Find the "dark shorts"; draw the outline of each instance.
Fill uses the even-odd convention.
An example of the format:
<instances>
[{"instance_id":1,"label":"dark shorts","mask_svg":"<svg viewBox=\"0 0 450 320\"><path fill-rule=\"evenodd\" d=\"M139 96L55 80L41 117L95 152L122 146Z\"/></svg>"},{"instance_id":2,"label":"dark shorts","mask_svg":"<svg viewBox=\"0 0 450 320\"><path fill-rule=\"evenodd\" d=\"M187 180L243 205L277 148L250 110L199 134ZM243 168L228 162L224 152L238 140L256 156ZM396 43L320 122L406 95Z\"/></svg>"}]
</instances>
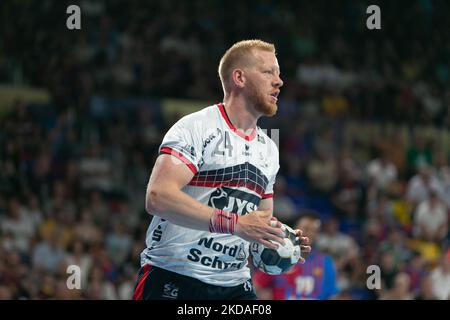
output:
<instances>
[{"instance_id":1,"label":"dark shorts","mask_svg":"<svg viewBox=\"0 0 450 320\"><path fill-rule=\"evenodd\" d=\"M249 280L243 284L232 287L224 287L207 284L194 278L182 275L147 264L140 269L133 297L134 300L256 300L257 298L254 291L251 280Z\"/></svg>"}]
</instances>

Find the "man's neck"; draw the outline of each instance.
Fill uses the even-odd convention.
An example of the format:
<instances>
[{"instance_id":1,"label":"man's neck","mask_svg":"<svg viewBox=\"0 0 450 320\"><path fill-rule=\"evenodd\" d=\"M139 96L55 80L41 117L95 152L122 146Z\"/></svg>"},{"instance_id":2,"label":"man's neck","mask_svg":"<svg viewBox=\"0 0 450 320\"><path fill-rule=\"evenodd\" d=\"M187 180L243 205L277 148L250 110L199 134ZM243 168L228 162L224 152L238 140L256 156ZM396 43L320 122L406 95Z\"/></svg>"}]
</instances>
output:
<instances>
[{"instance_id":1,"label":"man's neck","mask_svg":"<svg viewBox=\"0 0 450 320\"><path fill-rule=\"evenodd\" d=\"M237 130L241 131L246 134L250 134L256 127L257 121L259 117L256 111L254 113L250 112L250 108L246 102L243 98L230 96L224 99L224 107L229 118L232 124Z\"/></svg>"}]
</instances>

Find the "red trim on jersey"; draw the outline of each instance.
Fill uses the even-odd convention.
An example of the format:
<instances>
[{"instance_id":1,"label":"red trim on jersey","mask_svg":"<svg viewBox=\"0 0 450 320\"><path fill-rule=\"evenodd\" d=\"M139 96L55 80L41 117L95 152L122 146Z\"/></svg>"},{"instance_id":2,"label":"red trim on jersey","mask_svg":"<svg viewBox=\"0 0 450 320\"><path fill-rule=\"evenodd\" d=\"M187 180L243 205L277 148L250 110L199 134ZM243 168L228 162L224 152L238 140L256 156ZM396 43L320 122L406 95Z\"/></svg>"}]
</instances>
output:
<instances>
[{"instance_id":1,"label":"red trim on jersey","mask_svg":"<svg viewBox=\"0 0 450 320\"><path fill-rule=\"evenodd\" d=\"M253 140L256 136L257 130L254 128L250 135L247 135L238 130L231 122L222 103L220 103L219 102L218 107L222 116L228 125L231 130L237 134L237 135L246 140L249 141Z\"/></svg>"},{"instance_id":2,"label":"red trim on jersey","mask_svg":"<svg viewBox=\"0 0 450 320\"><path fill-rule=\"evenodd\" d=\"M188 166L191 171L195 174L197 173L197 170L194 164L189 160L181 153L169 147L163 147L162 149L161 147L160 153L163 153L170 154L176 157Z\"/></svg>"},{"instance_id":3,"label":"red trim on jersey","mask_svg":"<svg viewBox=\"0 0 450 320\"><path fill-rule=\"evenodd\" d=\"M262 195L262 199L274 198L273 197L273 193L269 194L264 194Z\"/></svg>"},{"instance_id":4,"label":"red trim on jersey","mask_svg":"<svg viewBox=\"0 0 450 320\"><path fill-rule=\"evenodd\" d=\"M144 264L144 270L143 274L139 280L139 281L133 296L133 300L142 300L144 291L145 282L151 269L151 265L150 264L146 264L145 266Z\"/></svg>"}]
</instances>

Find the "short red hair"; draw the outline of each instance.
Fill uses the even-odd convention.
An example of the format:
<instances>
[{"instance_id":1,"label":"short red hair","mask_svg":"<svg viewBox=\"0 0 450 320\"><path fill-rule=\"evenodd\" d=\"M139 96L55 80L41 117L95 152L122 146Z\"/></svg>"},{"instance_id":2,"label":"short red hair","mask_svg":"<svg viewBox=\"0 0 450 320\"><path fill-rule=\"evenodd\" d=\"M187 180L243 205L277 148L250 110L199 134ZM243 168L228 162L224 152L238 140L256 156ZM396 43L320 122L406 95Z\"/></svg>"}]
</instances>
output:
<instances>
[{"instance_id":1,"label":"short red hair","mask_svg":"<svg viewBox=\"0 0 450 320\"><path fill-rule=\"evenodd\" d=\"M223 89L225 93L229 91L230 76L233 70L238 67L251 65L253 56L253 50L260 50L267 51L271 52L275 54L275 47L273 44L260 40L255 39L251 40L244 40L236 43L231 46L225 53L222 57L219 64L218 71L219 76L222 84Z\"/></svg>"}]
</instances>

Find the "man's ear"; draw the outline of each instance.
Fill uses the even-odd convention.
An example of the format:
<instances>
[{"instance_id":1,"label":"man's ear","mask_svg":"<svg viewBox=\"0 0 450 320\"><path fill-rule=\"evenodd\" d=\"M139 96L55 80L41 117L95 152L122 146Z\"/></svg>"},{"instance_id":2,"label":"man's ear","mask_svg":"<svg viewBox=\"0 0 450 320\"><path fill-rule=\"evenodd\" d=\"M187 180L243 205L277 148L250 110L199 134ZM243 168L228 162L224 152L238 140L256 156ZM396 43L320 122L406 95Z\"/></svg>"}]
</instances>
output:
<instances>
[{"instance_id":1,"label":"man's ear","mask_svg":"<svg viewBox=\"0 0 450 320\"><path fill-rule=\"evenodd\" d=\"M234 69L232 73L232 80L233 84L239 88L243 88L245 84L245 72L241 69Z\"/></svg>"}]
</instances>

